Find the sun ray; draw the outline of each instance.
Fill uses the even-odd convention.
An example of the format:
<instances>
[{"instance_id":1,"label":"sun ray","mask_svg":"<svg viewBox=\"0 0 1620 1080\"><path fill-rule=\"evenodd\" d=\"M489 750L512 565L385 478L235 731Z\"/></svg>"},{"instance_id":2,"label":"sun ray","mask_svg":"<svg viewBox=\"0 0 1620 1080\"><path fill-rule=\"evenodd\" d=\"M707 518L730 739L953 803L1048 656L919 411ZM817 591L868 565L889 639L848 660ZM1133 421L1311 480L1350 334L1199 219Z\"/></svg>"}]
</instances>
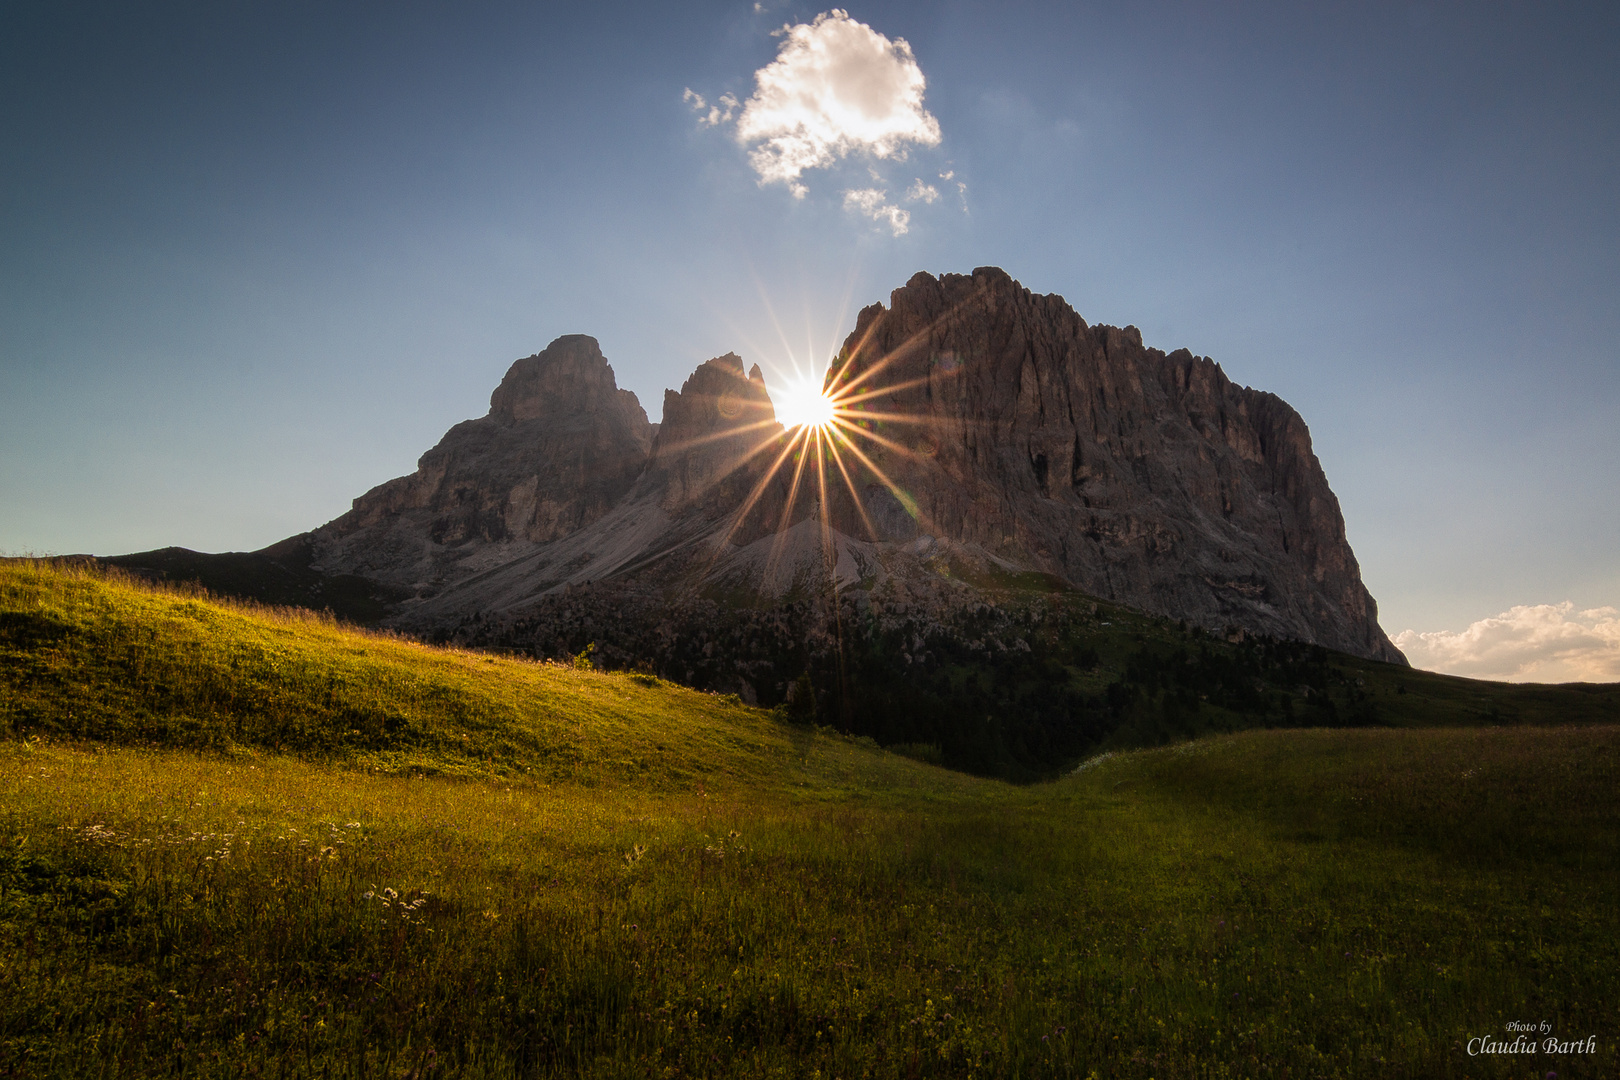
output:
<instances>
[{"instance_id":1,"label":"sun ray","mask_svg":"<svg viewBox=\"0 0 1620 1080\"><path fill-rule=\"evenodd\" d=\"M856 393L840 394L836 400L843 406L849 406L926 384L930 381L929 377L923 376L900 383L887 385L879 389L872 389Z\"/></svg>"},{"instance_id":2,"label":"sun ray","mask_svg":"<svg viewBox=\"0 0 1620 1080\"><path fill-rule=\"evenodd\" d=\"M769 298L763 281L756 274L755 279L756 290L759 295L767 316L784 352L790 357L794 355L788 333Z\"/></svg>"},{"instance_id":3,"label":"sun ray","mask_svg":"<svg viewBox=\"0 0 1620 1080\"><path fill-rule=\"evenodd\" d=\"M858 373L855 377L840 388L841 395L851 395L863 384L869 381L879 374L886 368L899 360L900 355L898 350L883 356L869 367ZM856 354L851 353L851 363Z\"/></svg>"},{"instance_id":4,"label":"sun ray","mask_svg":"<svg viewBox=\"0 0 1620 1080\"><path fill-rule=\"evenodd\" d=\"M935 367L919 376L885 384L882 377L916 349L937 326L956 315L963 305L954 305L900 345L856 371L873 342L881 319L872 321L854 343L839 350L818 379L807 377L787 342L788 333L767 300L766 313L790 361L768 395L775 416L688 440L669 449L679 449L766 430L771 432L728 467L727 475L746 465L762 469L711 555L712 568L748 519L760 507L772 485L786 483L772 494L759 524L770 530L769 520L775 519L774 537L764 561L767 580L783 560L789 529L802 492L817 499L821 547L828 573L836 588L837 557L833 500L841 497L836 481L828 482L829 463L836 471L867 534L876 543L880 536L863 494L874 490L857 482L856 471L864 471L897 499L923 530L938 534L940 529L924 515L916 500L861 447L862 439L916 466L930 467L933 454L920 445L916 450L875 429L892 425L929 425L937 419L924 413L900 411L879 401L954 374L961 368ZM778 450L766 466L750 465L772 449ZM813 333L806 340L813 356L815 348ZM961 428L964 422L959 417L951 426ZM783 471L792 459L791 477Z\"/></svg>"},{"instance_id":5,"label":"sun ray","mask_svg":"<svg viewBox=\"0 0 1620 1080\"><path fill-rule=\"evenodd\" d=\"M839 421L838 425L839 429L863 436L915 462L922 463L923 459L910 448L868 429L861 428Z\"/></svg>"},{"instance_id":6,"label":"sun ray","mask_svg":"<svg viewBox=\"0 0 1620 1080\"><path fill-rule=\"evenodd\" d=\"M800 429L803 433L802 444L804 448L794 469L792 482L766 563L765 573L767 578L778 561L787 542L788 525L795 506L805 467L810 457L810 441L818 429L805 427Z\"/></svg>"},{"instance_id":7,"label":"sun ray","mask_svg":"<svg viewBox=\"0 0 1620 1080\"><path fill-rule=\"evenodd\" d=\"M797 431L789 436L781 452L773 463L765 471L737 512L730 527L721 539L721 546L729 542L779 470L782 464L793 451L795 445L803 435Z\"/></svg>"},{"instance_id":8,"label":"sun ray","mask_svg":"<svg viewBox=\"0 0 1620 1080\"><path fill-rule=\"evenodd\" d=\"M732 524L722 538L721 544L728 542L775 474L781 463L793 450L793 439L791 436L788 444L747 497ZM745 453L736 459L715 479L716 483L729 477L743 468L748 462L782 438L784 433L779 433L757 443Z\"/></svg>"},{"instance_id":9,"label":"sun ray","mask_svg":"<svg viewBox=\"0 0 1620 1080\"><path fill-rule=\"evenodd\" d=\"M874 378L889 366L897 362L913 343L926 334L927 327L902 343L899 347L884 354L868 367L858 373L855 378L841 389L847 394ZM851 351L845 369L853 362L860 352L860 348Z\"/></svg>"},{"instance_id":10,"label":"sun ray","mask_svg":"<svg viewBox=\"0 0 1620 1080\"><path fill-rule=\"evenodd\" d=\"M779 421L771 418L737 426L661 446L663 452L681 452L700 446L736 437L750 432L773 427L782 427ZM766 445L771 441L767 438Z\"/></svg>"},{"instance_id":11,"label":"sun ray","mask_svg":"<svg viewBox=\"0 0 1620 1080\"><path fill-rule=\"evenodd\" d=\"M926 520L920 508L913 497L902 489L848 437L844 435L844 444L888 489L911 515L930 532L938 532L931 521Z\"/></svg>"},{"instance_id":12,"label":"sun ray","mask_svg":"<svg viewBox=\"0 0 1620 1080\"><path fill-rule=\"evenodd\" d=\"M839 452L836 440L839 433L835 430L830 432L827 441L828 449L835 464L839 470L851 495L853 503L869 535L874 541L878 539L877 530L868 513L863 500Z\"/></svg>"},{"instance_id":13,"label":"sun ray","mask_svg":"<svg viewBox=\"0 0 1620 1080\"><path fill-rule=\"evenodd\" d=\"M785 433L779 433L757 443L743 455L735 460L716 480L724 479L745 466L752 459L781 439Z\"/></svg>"},{"instance_id":14,"label":"sun ray","mask_svg":"<svg viewBox=\"0 0 1620 1080\"><path fill-rule=\"evenodd\" d=\"M803 449L794 468L793 475L787 499L778 528L778 536L786 530L795 504L805 465L809 459L809 451L810 441L817 429L803 427Z\"/></svg>"},{"instance_id":15,"label":"sun ray","mask_svg":"<svg viewBox=\"0 0 1620 1080\"><path fill-rule=\"evenodd\" d=\"M862 421L881 421L885 422L918 425L928 424L929 418L911 414L839 409L836 419L846 424L856 423Z\"/></svg>"},{"instance_id":16,"label":"sun ray","mask_svg":"<svg viewBox=\"0 0 1620 1080\"><path fill-rule=\"evenodd\" d=\"M833 550L831 520L828 502L825 469L825 457L822 445L824 436L823 431L818 428L815 432L816 450L816 467L820 505L820 519L823 551L828 561L829 574L835 591L837 586L836 575L836 556Z\"/></svg>"},{"instance_id":17,"label":"sun ray","mask_svg":"<svg viewBox=\"0 0 1620 1080\"><path fill-rule=\"evenodd\" d=\"M881 320L876 318L868 326L860 341L852 348L845 349L843 353L843 361L834 379L841 379L845 373L865 348L878 327Z\"/></svg>"},{"instance_id":18,"label":"sun ray","mask_svg":"<svg viewBox=\"0 0 1620 1080\"><path fill-rule=\"evenodd\" d=\"M925 340L940 325L955 315L968 302L964 301L948 309L909 337L896 348L888 352L870 367L861 372L859 376L845 388L845 392L852 391L893 363L920 341ZM858 346L850 351L845 365L845 369L864 348L881 321L873 320Z\"/></svg>"}]
</instances>

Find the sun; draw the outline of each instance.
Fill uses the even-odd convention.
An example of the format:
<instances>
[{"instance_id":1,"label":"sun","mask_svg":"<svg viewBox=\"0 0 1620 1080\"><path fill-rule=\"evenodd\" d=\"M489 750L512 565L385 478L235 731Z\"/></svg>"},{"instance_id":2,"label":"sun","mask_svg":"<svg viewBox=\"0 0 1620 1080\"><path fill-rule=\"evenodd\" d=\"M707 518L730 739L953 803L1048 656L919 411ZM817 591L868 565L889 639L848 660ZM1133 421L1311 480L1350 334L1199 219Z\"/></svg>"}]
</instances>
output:
<instances>
[{"instance_id":1,"label":"sun","mask_svg":"<svg viewBox=\"0 0 1620 1080\"><path fill-rule=\"evenodd\" d=\"M929 384L946 373L934 371L900 381L882 375L902 354L891 351L857 366L863 356L864 339L856 348L841 350L821 377L808 376L795 363L793 373L768 389L775 415L735 429L728 428L699 440L729 438L744 430L758 433L754 445L735 460L733 470L757 460L763 464L748 496L744 499L715 554L716 560L775 480L788 480L771 559L782 552L798 500L808 497L818 509L824 552L829 555L828 574L834 571L833 520L829 500L843 486L868 536L880 535L864 504L873 480L887 490L927 533L938 532L912 496L884 469L887 454L927 468L932 454L921 458L896 427L928 423L926 415L893 408L893 396Z\"/></svg>"},{"instance_id":2,"label":"sun","mask_svg":"<svg viewBox=\"0 0 1620 1080\"><path fill-rule=\"evenodd\" d=\"M790 430L797 428L820 429L832 423L836 412L835 403L823 393L821 381L802 378L784 386L780 393L781 401L773 401L777 418L782 425Z\"/></svg>"}]
</instances>

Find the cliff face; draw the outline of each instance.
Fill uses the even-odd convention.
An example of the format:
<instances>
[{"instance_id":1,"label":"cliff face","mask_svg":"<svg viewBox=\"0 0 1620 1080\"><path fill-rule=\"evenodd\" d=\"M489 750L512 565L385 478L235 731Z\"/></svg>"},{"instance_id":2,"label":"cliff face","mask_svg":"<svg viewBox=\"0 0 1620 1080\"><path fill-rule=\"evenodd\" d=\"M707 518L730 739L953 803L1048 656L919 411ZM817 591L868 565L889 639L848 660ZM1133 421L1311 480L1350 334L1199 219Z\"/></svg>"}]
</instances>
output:
<instances>
[{"instance_id":1,"label":"cliff face","mask_svg":"<svg viewBox=\"0 0 1620 1080\"><path fill-rule=\"evenodd\" d=\"M1145 348L1135 327L1088 326L1059 295L1036 296L993 267L966 276L917 274L883 306L865 308L829 376L832 392L854 383L857 394L896 387L854 406L888 418L870 424L885 440L862 443L874 462L915 505L918 528L1057 575L1088 593L1207 625L1232 624L1383 660L1403 659L1376 623L1376 605L1362 583L1339 510L1298 413L1276 396L1235 385L1209 359ZM858 532L866 523L845 517L842 528Z\"/></svg>"},{"instance_id":2,"label":"cliff face","mask_svg":"<svg viewBox=\"0 0 1620 1080\"><path fill-rule=\"evenodd\" d=\"M571 335L514 364L492 396L489 415L453 427L412 473L357 498L352 511L306 536L318 571L363 577L414 592L391 621L429 635L477 617L518 618L542 596L585 584L632 578L667 595L718 590L768 603L826 582L829 568L842 590L867 591L888 580L923 589L967 587L948 570L1043 570L1095 596L1211 627L1234 625L1386 660L1403 660L1381 630L1303 420L1280 398L1235 385L1208 359L1145 348L1136 329L1087 325L1060 296L1034 296L997 268L966 275L916 275L884 305L867 307L829 372L829 392L851 396L847 413L866 434L819 475L778 423L759 371L731 353L707 362L665 399L662 425L651 425L633 395L620 389L594 338Z\"/></svg>"},{"instance_id":3,"label":"cliff face","mask_svg":"<svg viewBox=\"0 0 1620 1080\"><path fill-rule=\"evenodd\" d=\"M679 514L702 508L720 515L740 505L749 493L748 481L757 481L762 458L782 432L757 364L745 377L741 359L732 353L703 363L684 383L680 392L666 391L663 418L649 458L649 482L662 489L660 504L668 513Z\"/></svg>"},{"instance_id":4,"label":"cliff face","mask_svg":"<svg viewBox=\"0 0 1620 1080\"><path fill-rule=\"evenodd\" d=\"M596 340L583 334L560 337L540 353L514 362L493 394L488 415L456 425L420 459L416 472L381 485L355 500L352 510L314 533L316 560L327 573L354 573L408 588L443 582L464 562L474 567L487 563L494 551L554 541L594 524L628 493L644 467L656 431L633 393L619 388Z\"/></svg>"}]
</instances>

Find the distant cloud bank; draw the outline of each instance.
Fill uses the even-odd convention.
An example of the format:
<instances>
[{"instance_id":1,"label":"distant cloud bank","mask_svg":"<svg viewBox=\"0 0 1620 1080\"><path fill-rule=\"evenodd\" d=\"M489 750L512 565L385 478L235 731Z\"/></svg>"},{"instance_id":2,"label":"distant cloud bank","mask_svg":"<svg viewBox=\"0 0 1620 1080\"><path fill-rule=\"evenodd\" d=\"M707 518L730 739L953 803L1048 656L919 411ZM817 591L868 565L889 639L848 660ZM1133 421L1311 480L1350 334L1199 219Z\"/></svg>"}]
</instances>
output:
<instances>
[{"instance_id":1,"label":"distant cloud bank","mask_svg":"<svg viewBox=\"0 0 1620 1080\"><path fill-rule=\"evenodd\" d=\"M782 183L797 199L807 195L806 171L828 168L857 153L881 160L905 161L911 146L937 147L942 142L939 122L922 106L926 80L906 40L889 38L837 8L806 23L785 26L775 34L784 38L774 61L755 72L755 91L744 103L728 93L712 103L688 87L683 96L703 127L735 123L735 137L748 151L748 160L763 184ZM888 226L896 236L907 232L911 213L888 200L886 188L873 187L844 190L844 207ZM932 203L939 197L938 189L918 179L905 191L905 201Z\"/></svg>"},{"instance_id":2,"label":"distant cloud bank","mask_svg":"<svg viewBox=\"0 0 1620 1080\"><path fill-rule=\"evenodd\" d=\"M1463 676L1521 682L1620 682L1620 609L1604 607L1576 611L1574 603L1517 606L1495 617L1479 620L1460 632L1442 631L1422 633L1407 629L1392 639L1415 667Z\"/></svg>"}]
</instances>

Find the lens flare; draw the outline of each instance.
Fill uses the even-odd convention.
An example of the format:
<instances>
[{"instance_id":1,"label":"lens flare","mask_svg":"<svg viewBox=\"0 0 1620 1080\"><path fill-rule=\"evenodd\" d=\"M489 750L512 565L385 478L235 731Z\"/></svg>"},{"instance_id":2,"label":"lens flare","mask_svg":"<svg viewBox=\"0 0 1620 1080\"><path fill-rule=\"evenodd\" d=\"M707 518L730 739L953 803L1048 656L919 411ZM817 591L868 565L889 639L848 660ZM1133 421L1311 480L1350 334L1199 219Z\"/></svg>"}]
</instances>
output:
<instances>
[{"instance_id":1,"label":"lens flare","mask_svg":"<svg viewBox=\"0 0 1620 1080\"><path fill-rule=\"evenodd\" d=\"M901 402L908 391L957 376L960 365L931 364L924 373L895 378L900 359L924 345L935 323L890 350L874 355L868 349L878 322L873 322L859 342L839 352L822 378L808 377L795 362L793 375L768 391L775 419L763 419L697 440L733 438L746 432L757 433L757 440L733 462L729 471L747 468L757 476L712 557L717 559L774 482L786 482L767 569L784 549L798 502L805 497L816 505L829 581L837 588L832 500L843 490L867 536L880 537L865 502L874 485L887 491L926 533L941 531L884 465L902 465L910 469L937 467L938 436L925 430L909 436L897 429L915 425L926 428L931 422L926 411L909 409ZM939 322L953 317L955 309L941 314Z\"/></svg>"},{"instance_id":2,"label":"lens flare","mask_svg":"<svg viewBox=\"0 0 1620 1080\"><path fill-rule=\"evenodd\" d=\"M836 407L834 401L823 393L820 382L802 379L783 388L780 392L781 401L775 402L777 419L788 430L799 428L820 429L833 422Z\"/></svg>"}]
</instances>

